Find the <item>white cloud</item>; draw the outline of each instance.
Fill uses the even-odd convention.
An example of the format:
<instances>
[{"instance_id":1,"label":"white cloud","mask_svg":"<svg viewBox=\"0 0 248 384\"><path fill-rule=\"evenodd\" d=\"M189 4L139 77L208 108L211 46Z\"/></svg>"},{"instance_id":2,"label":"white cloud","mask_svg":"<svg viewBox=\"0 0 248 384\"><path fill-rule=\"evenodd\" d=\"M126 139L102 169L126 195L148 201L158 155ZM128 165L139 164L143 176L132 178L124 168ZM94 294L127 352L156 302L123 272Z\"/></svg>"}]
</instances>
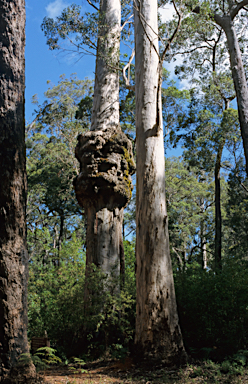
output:
<instances>
[{"instance_id":1,"label":"white cloud","mask_svg":"<svg viewBox=\"0 0 248 384\"><path fill-rule=\"evenodd\" d=\"M56 0L48 4L46 8L47 16L51 18L54 18L60 15L64 8L65 8L69 5L63 0Z\"/></svg>"},{"instance_id":2,"label":"white cloud","mask_svg":"<svg viewBox=\"0 0 248 384\"><path fill-rule=\"evenodd\" d=\"M159 14L160 12L162 22L166 22L170 20L172 20L174 13L175 15L175 10L173 5L171 4L169 4L164 7L166 8L159 8Z\"/></svg>"}]
</instances>

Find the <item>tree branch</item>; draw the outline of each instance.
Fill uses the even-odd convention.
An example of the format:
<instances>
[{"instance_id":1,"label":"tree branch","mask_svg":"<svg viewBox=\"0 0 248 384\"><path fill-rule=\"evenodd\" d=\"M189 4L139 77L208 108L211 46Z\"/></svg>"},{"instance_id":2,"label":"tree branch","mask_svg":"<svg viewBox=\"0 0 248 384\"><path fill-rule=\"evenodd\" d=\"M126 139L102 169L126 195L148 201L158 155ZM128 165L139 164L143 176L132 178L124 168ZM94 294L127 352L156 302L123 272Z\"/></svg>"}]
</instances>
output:
<instances>
[{"instance_id":1,"label":"tree branch","mask_svg":"<svg viewBox=\"0 0 248 384\"><path fill-rule=\"evenodd\" d=\"M92 7L98 11L100 10L90 1L92 0L87 0L87 1Z\"/></svg>"},{"instance_id":2,"label":"tree branch","mask_svg":"<svg viewBox=\"0 0 248 384\"><path fill-rule=\"evenodd\" d=\"M244 0L239 3L237 5L234 9L231 10L230 14L232 21L238 13L242 8L244 8L245 5L248 5L248 0Z\"/></svg>"},{"instance_id":3,"label":"tree branch","mask_svg":"<svg viewBox=\"0 0 248 384\"><path fill-rule=\"evenodd\" d=\"M126 24L131 23L130 19L133 17L133 13L123 24L120 29L121 32L124 28Z\"/></svg>"},{"instance_id":4,"label":"tree branch","mask_svg":"<svg viewBox=\"0 0 248 384\"><path fill-rule=\"evenodd\" d=\"M131 55L129 59L129 62L124 66L123 71L123 75L125 82L126 88L130 90L135 90L135 87L130 85L130 69L131 63L135 55L135 51L133 50ZM126 71L128 68L128 78L126 75Z\"/></svg>"},{"instance_id":5,"label":"tree branch","mask_svg":"<svg viewBox=\"0 0 248 384\"><path fill-rule=\"evenodd\" d=\"M178 22L176 27L172 35L168 40L168 42L162 54L161 58L161 62L163 63L165 56L167 52L170 48L171 44L175 38L180 28L182 19L182 15L177 8L174 0L172 0L174 7L175 10L178 16Z\"/></svg>"}]
</instances>

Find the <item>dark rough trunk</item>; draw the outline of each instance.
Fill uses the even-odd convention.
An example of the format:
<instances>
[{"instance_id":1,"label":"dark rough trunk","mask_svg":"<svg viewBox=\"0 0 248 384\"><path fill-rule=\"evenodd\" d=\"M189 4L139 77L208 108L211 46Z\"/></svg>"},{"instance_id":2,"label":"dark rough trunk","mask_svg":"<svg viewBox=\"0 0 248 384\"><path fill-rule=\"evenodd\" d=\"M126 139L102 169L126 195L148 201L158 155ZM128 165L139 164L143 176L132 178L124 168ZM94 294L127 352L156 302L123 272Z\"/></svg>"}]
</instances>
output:
<instances>
[{"instance_id":1,"label":"dark rough trunk","mask_svg":"<svg viewBox=\"0 0 248 384\"><path fill-rule=\"evenodd\" d=\"M229 52L232 73L237 99L239 118L243 143L246 162L246 172L248 176L248 91L247 84L244 67L242 60L242 57L237 36L235 29L234 22L230 16L217 18L216 22L224 29L226 35L228 48Z\"/></svg>"},{"instance_id":2,"label":"dark rough trunk","mask_svg":"<svg viewBox=\"0 0 248 384\"><path fill-rule=\"evenodd\" d=\"M222 226L221 203L221 194L220 177L221 159L224 146L224 142L219 145L217 155L215 166L215 268L216 272L221 271L222 267Z\"/></svg>"},{"instance_id":3,"label":"dark rough trunk","mask_svg":"<svg viewBox=\"0 0 248 384\"><path fill-rule=\"evenodd\" d=\"M24 58L25 36L25 5L24 0L18 0L12 1L0 0L0 134L0 255L0 382L2 377L15 367L20 354L28 352L27 331L27 292L28 270L28 256L27 252L25 219L26 213L26 189L27 185L26 178L24 124Z\"/></svg>"}]
</instances>

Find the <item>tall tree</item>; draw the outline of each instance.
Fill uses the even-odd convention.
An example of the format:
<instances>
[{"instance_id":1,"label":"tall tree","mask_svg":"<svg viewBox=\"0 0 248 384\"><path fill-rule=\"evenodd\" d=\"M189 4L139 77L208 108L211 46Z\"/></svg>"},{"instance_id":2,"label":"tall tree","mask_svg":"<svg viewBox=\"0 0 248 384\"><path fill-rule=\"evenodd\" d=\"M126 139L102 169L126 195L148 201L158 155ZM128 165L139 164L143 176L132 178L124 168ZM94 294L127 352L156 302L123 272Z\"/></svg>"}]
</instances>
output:
<instances>
[{"instance_id":1,"label":"tall tree","mask_svg":"<svg viewBox=\"0 0 248 384\"><path fill-rule=\"evenodd\" d=\"M177 363L186 359L178 318L169 246L168 225L165 196L165 171L163 137L162 109L160 84L161 78L161 63L158 49L158 18L157 1L151 0L134 0L135 14L135 38L136 66L135 70L136 118L137 169L136 194L136 218L137 236L136 251L137 267L136 278L137 284L136 323L136 330L135 343L139 352L150 360L162 360L165 364Z\"/></svg>"},{"instance_id":2,"label":"tall tree","mask_svg":"<svg viewBox=\"0 0 248 384\"><path fill-rule=\"evenodd\" d=\"M206 269L211 268L212 248L212 238L214 215L213 211L214 199L214 184L211 175L206 172L199 173L198 167L189 167L188 162L178 158L170 158L165 161L166 175L166 192L169 222L170 247L172 252L172 261L177 270L184 272L191 264L196 265L196 263Z\"/></svg>"},{"instance_id":3,"label":"tall tree","mask_svg":"<svg viewBox=\"0 0 248 384\"><path fill-rule=\"evenodd\" d=\"M207 44L205 44L205 48L210 48L217 35L221 35L223 30L225 34L232 74L237 100L240 125L246 161L246 170L248 175L248 90L245 71L242 55L245 27L247 24L247 11L248 0L236 1L230 0L218 1L214 0L202 1L197 1L193 0L184 2L187 9L192 11L198 18L196 24L201 24L203 28L202 35L205 39L206 36L210 37ZM197 46L194 46L192 50L196 50ZM213 36L208 35L211 31ZM215 25L215 30L213 27Z\"/></svg>"},{"instance_id":4,"label":"tall tree","mask_svg":"<svg viewBox=\"0 0 248 384\"><path fill-rule=\"evenodd\" d=\"M131 175L135 168L132 153L132 143L121 130L119 111L119 58L121 23L121 0L101 0L100 4L98 26L98 35L94 95L91 122L91 131L79 137L76 149L76 156L80 163L80 173L74 183L78 201L85 209L87 216L87 232L86 236L87 264L91 265L93 263L109 274L114 268L118 275L121 268L123 273L124 263L124 252L122 236L122 228L124 207L130 199L132 190Z\"/></svg>"},{"instance_id":5,"label":"tall tree","mask_svg":"<svg viewBox=\"0 0 248 384\"><path fill-rule=\"evenodd\" d=\"M0 53L0 123L1 127L0 148L0 160L1 164L0 177L1 181L0 186L0 377L3 378L10 370L15 368L19 355L28 352L27 329L27 292L28 270L28 258L26 242L26 226L25 222L26 208L26 182L24 124L24 91L25 87L24 70L25 24L25 0L14 0L8 1L0 0L0 34L1 38ZM30 375L36 373L31 370Z\"/></svg>"},{"instance_id":6,"label":"tall tree","mask_svg":"<svg viewBox=\"0 0 248 384\"><path fill-rule=\"evenodd\" d=\"M29 257L40 258L44 265L52 259L55 265L60 262L60 252L63 241L69 241L72 237L72 233L76 234L83 242L85 229L82 220L83 211L78 205L73 189L72 181L79 173L79 165L74 153L78 133L82 133L89 129L92 104L92 83L88 79L80 80L73 74L69 79L62 75L57 85L52 86L48 81L49 88L45 93L46 99L42 105L36 105L36 118L27 128L27 135L26 139L27 151L28 197L27 217ZM40 241L42 236L46 237L48 233L52 240ZM51 241L54 247L48 251L47 247ZM37 102L35 96L33 100Z\"/></svg>"}]
</instances>

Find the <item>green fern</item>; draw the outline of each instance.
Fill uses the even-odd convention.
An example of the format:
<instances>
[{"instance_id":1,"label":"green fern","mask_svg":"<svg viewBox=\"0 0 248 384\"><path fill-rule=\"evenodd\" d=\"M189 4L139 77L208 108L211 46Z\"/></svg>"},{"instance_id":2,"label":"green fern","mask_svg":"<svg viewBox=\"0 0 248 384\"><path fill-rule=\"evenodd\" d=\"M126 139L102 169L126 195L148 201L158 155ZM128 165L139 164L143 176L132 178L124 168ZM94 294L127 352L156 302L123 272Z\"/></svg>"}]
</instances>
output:
<instances>
[{"instance_id":1,"label":"green fern","mask_svg":"<svg viewBox=\"0 0 248 384\"><path fill-rule=\"evenodd\" d=\"M39 358L46 364L50 365L62 363L61 359L57 356L55 355L56 351L55 349L48 347L42 347L38 349L37 350L34 356L38 357Z\"/></svg>"}]
</instances>

